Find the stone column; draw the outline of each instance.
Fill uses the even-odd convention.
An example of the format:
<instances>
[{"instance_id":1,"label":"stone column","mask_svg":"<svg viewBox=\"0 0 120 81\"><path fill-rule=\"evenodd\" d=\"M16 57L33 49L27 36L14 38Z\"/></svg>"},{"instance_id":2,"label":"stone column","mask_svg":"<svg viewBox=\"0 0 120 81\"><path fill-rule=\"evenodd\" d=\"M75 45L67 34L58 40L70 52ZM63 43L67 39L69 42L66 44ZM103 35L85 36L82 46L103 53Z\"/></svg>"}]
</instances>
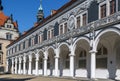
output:
<instances>
[{"instance_id":1,"label":"stone column","mask_svg":"<svg viewBox=\"0 0 120 81\"><path fill-rule=\"evenodd\" d=\"M6 63L6 72L8 72L9 62L7 58Z\"/></svg>"},{"instance_id":2,"label":"stone column","mask_svg":"<svg viewBox=\"0 0 120 81\"><path fill-rule=\"evenodd\" d=\"M23 59L23 74L26 74L26 56L24 56Z\"/></svg>"},{"instance_id":3,"label":"stone column","mask_svg":"<svg viewBox=\"0 0 120 81\"><path fill-rule=\"evenodd\" d=\"M12 74L14 74L14 58L12 58Z\"/></svg>"},{"instance_id":4,"label":"stone column","mask_svg":"<svg viewBox=\"0 0 120 81\"><path fill-rule=\"evenodd\" d=\"M30 53L29 58L29 69L28 74L31 75L32 73L32 67L31 69L32 65L32 55Z\"/></svg>"},{"instance_id":5,"label":"stone column","mask_svg":"<svg viewBox=\"0 0 120 81\"><path fill-rule=\"evenodd\" d=\"M73 77L74 77L74 55L70 54L70 76Z\"/></svg>"},{"instance_id":6,"label":"stone column","mask_svg":"<svg viewBox=\"0 0 120 81\"><path fill-rule=\"evenodd\" d=\"M48 56L47 52L44 52L44 76L47 76L47 60Z\"/></svg>"},{"instance_id":7,"label":"stone column","mask_svg":"<svg viewBox=\"0 0 120 81\"><path fill-rule=\"evenodd\" d=\"M55 60L55 76L58 77L59 76L58 71L59 71L58 68L59 56L59 49L55 49L55 55L56 53Z\"/></svg>"},{"instance_id":8,"label":"stone column","mask_svg":"<svg viewBox=\"0 0 120 81\"><path fill-rule=\"evenodd\" d=\"M69 54L70 58L70 76L73 77L74 77L74 55L75 57L73 46L71 44L70 49L70 56Z\"/></svg>"},{"instance_id":9,"label":"stone column","mask_svg":"<svg viewBox=\"0 0 120 81\"><path fill-rule=\"evenodd\" d=\"M19 74L21 74L21 61L22 61L20 56L19 59Z\"/></svg>"},{"instance_id":10,"label":"stone column","mask_svg":"<svg viewBox=\"0 0 120 81\"><path fill-rule=\"evenodd\" d=\"M96 67L96 51L92 50L90 52L90 77L91 79L95 79L95 75Z\"/></svg>"},{"instance_id":11,"label":"stone column","mask_svg":"<svg viewBox=\"0 0 120 81\"><path fill-rule=\"evenodd\" d=\"M17 74L17 56L15 59L15 74Z\"/></svg>"},{"instance_id":12,"label":"stone column","mask_svg":"<svg viewBox=\"0 0 120 81\"><path fill-rule=\"evenodd\" d=\"M38 63L39 59L39 55L37 53L36 56L36 75L39 75Z\"/></svg>"}]
</instances>

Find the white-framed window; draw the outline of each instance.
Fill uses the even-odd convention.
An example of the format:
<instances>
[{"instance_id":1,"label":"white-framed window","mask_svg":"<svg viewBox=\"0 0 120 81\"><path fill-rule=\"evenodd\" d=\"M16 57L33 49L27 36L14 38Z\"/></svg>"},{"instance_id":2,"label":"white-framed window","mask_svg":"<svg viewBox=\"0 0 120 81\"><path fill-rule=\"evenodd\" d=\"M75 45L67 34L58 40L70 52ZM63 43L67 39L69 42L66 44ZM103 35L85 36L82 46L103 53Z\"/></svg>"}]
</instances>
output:
<instances>
[{"instance_id":1,"label":"white-framed window","mask_svg":"<svg viewBox=\"0 0 120 81\"><path fill-rule=\"evenodd\" d=\"M54 36L54 29L51 29L51 38L55 37Z\"/></svg>"},{"instance_id":2,"label":"white-framed window","mask_svg":"<svg viewBox=\"0 0 120 81\"><path fill-rule=\"evenodd\" d=\"M101 44L100 45L97 49L96 60L96 68L105 68L106 70L107 66L107 58L108 52L106 47Z\"/></svg>"},{"instance_id":3,"label":"white-framed window","mask_svg":"<svg viewBox=\"0 0 120 81\"><path fill-rule=\"evenodd\" d=\"M59 25L59 35L66 33L68 30L68 25L67 21L64 22Z\"/></svg>"},{"instance_id":4,"label":"white-framed window","mask_svg":"<svg viewBox=\"0 0 120 81\"><path fill-rule=\"evenodd\" d=\"M81 28L79 27L83 26L87 25L88 20L88 16L87 11L82 12L79 16L78 14L76 17L76 27L74 28Z\"/></svg>"},{"instance_id":5,"label":"white-framed window","mask_svg":"<svg viewBox=\"0 0 120 81\"><path fill-rule=\"evenodd\" d=\"M47 64L47 69L50 69L50 57L48 55Z\"/></svg>"},{"instance_id":6,"label":"white-framed window","mask_svg":"<svg viewBox=\"0 0 120 81\"><path fill-rule=\"evenodd\" d=\"M12 40L12 34L8 33L6 33L6 39L8 40Z\"/></svg>"},{"instance_id":7,"label":"white-framed window","mask_svg":"<svg viewBox=\"0 0 120 81\"><path fill-rule=\"evenodd\" d=\"M107 1L106 0L100 3L99 4L99 19L106 17L107 15L108 10L107 9Z\"/></svg>"},{"instance_id":8,"label":"white-framed window","mask_svg":"<svg viewBox=\"0 0 120 81\"><path fill-rule=\"evenodd\" d=\"M81 16L77 16L76 19L76 25L78 29L81 25Z\"/></svg>"},{"instance_id":9,"label":"white-framed window","mask_svg":"<svg viewBox=\"0 0 120 81\"><path fill-rule=\"evenodd\" d=\"M115 13L116 11L116 0L111 0L110 3L110 15Z\"/></svg>"},{"instance_id":10,"label":"white-framed window","mask_svg":"<svg viewBox=\"0 0 120 81\"><path fill-rule=\"evenodd\" d=\"M70 67L70 61L69 54L67 54L65 60L65 69L69 69Z\"/></svg>"},{"instance_id":11,"label":"white-framed window","mask_svg":"<svg viewBox=\"0 0 120 81\"><path fill-rule=\"evenodd\" d=\"M43 58L40 57L39 60L39 69L43 69Z\"/></svg>"},{"instance_id":12,"label":"white-framed window","mask_svg":"<svg viewBox=\"0 0 120 81\"><path fill-rule=\"evenodd\" d=\"M48 30L47 33L47 39L50 39L54 37L54 28L52 28Z\"/></svg>"},{"instance_id":13,"label":"white-framed window","mask_svg":"<svg viewBox=\"0 0 120 81\"><path fill-rule=\"evenodd\" d=\"M41 33L40 35L39 33L38 40L40 44L43 40L43 33Z\"/></svg>"},{"instance_id":14,"label":"white-framed window","mask_svg":"<svg viewBox=\"0 0 120 81\"><path fill-rule=\"evenodd\" d=\"M36 43L34 41L35 37L33 37L31 41L32 41L31 44L32 42L32 46Z\"/></svg>"},{"instance_id":15,"label":"white-framed window","mask_svg":"<svg viewBox=\"0 0 120 81\"><path fill-rule=\"evenodd\" d=\"M86 58L87 54L85 50L84 49L80 52L79 56L78 67L79 68L86 68Z\"/></svg>"},{"instance_id":16,"label":"white-framed window","mask_svg":"<svg viewBox=\"0 0 120 81\"><path fill-rule=\"evenodd\" d=\"M63 24L60 24L59 29L59 35L63 34Z\"/></svg>"},{"instance_id":17,"label":"white-framed window","mask_svg":"<svg viewBox=\"0 0 120 81\"><path fill-rule=\"evenodd\" d=\"M48 30L47 33L47 39L50 39L50 34L51 30Z\"/></svg>"}]
</instances>

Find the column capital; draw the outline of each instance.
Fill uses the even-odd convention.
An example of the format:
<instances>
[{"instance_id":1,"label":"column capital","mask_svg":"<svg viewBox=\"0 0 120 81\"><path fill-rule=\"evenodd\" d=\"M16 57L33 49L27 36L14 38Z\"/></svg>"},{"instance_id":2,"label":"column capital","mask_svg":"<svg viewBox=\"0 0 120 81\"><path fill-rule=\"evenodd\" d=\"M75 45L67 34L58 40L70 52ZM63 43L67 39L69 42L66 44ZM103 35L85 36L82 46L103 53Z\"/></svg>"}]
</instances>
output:
<instances>
[{"instance_id":1,"label":"column capital","mask_svg":"<svg viewBox=\"0 0 120 81\"><path fill-rule=\"evenodd\" d=\"M90 54L95 53L97 53L97 51L95 50L90 50L89 52Z\"/></svg>"},{"instance_id":2,"label":"column capital","mask_svg":"<svg viewBox=\"0 0 120 81\"><path fill-rule=\"evenodd\" d=\"M59 58L59 56L54 56L54 58Z\"/></svg>"},{"instance_id":3,"label":"column capital","mask_svg":"<svg viewBox=\"0 0 120 81\"><path fill-rule=\"evenodd\" d=\"M76 56L73 54L69 54L69 56L74 56L72 57Z\"/></svg>"},{"instance_id":4,"label":"column capital","mask_svg":"<svg viewBox=\"0 0 120 81\"><path fill-rule=\"evenodd\" d=\"M42 58L45 60L47 60L47 58Z\"/></svg>"}]
</instances>

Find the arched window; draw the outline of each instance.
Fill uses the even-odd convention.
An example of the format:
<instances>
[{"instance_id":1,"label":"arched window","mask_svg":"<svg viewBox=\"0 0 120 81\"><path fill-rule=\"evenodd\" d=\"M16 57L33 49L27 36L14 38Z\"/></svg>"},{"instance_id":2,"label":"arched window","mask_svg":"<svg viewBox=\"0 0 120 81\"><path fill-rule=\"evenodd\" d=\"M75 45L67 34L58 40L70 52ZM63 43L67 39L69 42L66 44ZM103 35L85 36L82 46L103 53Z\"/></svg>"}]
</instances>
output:
<instances>
[{"instance_id":1,"label":"arched window","mask_svg":"<svg viewBox=\"0 0 120 81\"><path fill-rule=\"evenodd\" d=\"M67 54L65 60L65 68L68 69L69 69L70 63L69 58L69 54Z\"/></svg>"},{"instance_id":2,"label":"arched window","mask_svg":"<svg viewBox=\"0 0 120 81\"><path fill-rule=\"evenodd\" d=\"M42 69L43 67L43 59L41 57L39 60L39 69Z\"/></svg>"},{"instance_id":3,"label":"arched window","mask_svg":"<svg viewBox=\"0 0 120 81\"><path fill-rule=\"evenodd\" d=\"M50 57L48 57L47 66L48 69L50 69Z\"/></svg>"},{"instance_id":4,"label":"arched window","mask_svg":"<svg viewBox=\"0 0 120 81\"><path fill-rule=\"evenodd\" d=\"M35 67L35 59L37 58L33 57L32 60L32 68L34 71Z\"/></svg>"},{"instance_id":5,"label":"arched window","mask_svg":"<svg viewBox=\"0 0 120 81\"><path fill-rule=\"evenodd\" d=\"M107 57L108 51L107 53L107 48L102 45L98 48L98 50L96 56L96 68L107 68Z\"/></svg>"},{"instance_id":6,"label":"arched window","mask_svg":"<svg viewBox=\"0 0 120 81\"><path fill-rule=\"evenodd\" d=\"M78 69L79 68L86 68L86 56L87 54L85 50L82 50L79 55Z\"/></svg>"}]
</instances>

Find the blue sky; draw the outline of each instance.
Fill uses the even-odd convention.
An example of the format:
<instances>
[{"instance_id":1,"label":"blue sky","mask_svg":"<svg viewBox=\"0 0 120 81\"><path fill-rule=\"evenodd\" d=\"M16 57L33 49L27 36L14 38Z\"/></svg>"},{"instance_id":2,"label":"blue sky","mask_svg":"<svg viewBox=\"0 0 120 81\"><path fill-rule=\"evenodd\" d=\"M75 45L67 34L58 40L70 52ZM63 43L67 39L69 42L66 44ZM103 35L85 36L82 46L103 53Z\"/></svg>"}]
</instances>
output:
<instances>
[{"instance_id":1,"label":"blue sky","mask_svg":"<svg viewBox=\"0 0 120 81\"><path fill-rule=\"evenodd\" d=\"M13 15L14 21L16 21L17 19L18 23L20 32L22 32L26 31L32 27L37 20L36 18L36 14L37 14L40 3L40 0L2 0L2 4L4 8L3 13L4 11L5 15L10 16L11 12ZM59 9L61 6L70 1L71 0L42 0L42 4L44 11L45 17L49 16L51 12L52 9Z\"/></svg>"}]
</instances>

